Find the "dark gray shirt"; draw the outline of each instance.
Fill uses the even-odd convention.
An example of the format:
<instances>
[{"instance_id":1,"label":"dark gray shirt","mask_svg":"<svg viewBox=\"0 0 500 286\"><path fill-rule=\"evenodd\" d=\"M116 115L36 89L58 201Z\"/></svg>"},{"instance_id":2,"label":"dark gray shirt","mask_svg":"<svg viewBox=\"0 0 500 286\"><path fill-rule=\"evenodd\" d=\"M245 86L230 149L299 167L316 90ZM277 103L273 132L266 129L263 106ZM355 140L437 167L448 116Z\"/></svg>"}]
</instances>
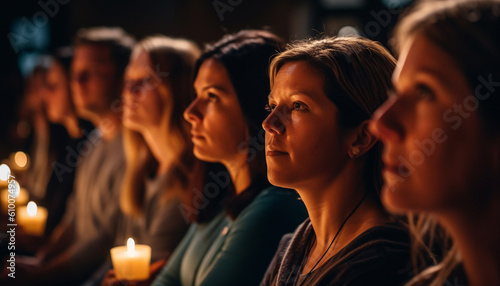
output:
<instances>
[{"instance_id":1,"label":"dark gray shirt","mask_svg":"<svg viewBox=\"0 0 500 286\"><path fill-rule=\"evenodd\" d=\"M308 275L302 273L304 259L308 254L309 247L316 236L309 218L303 224L298 227L294 234L288 234L283 237L277 252L267 271L261 285L283 286L288 285L376 285L384 286L402 285L412 277L410 254L409 235L406 229L398 223L390 223L368 229L319 267Z\"/></svg>"},{"instance_id":2,"label":"dark gray shirt","mask_svg":"<svg viewBox=\"0 0 500 286\"><path fill-rule=\"evenodd\" d=\"M85 142L79 148L80 159L75 179L74 191L68 202L67 209L64 219L65 223L73 227L75 238L71 246L71 262L74 269L78 269L78 273L89 273L104 260L113 244L117 229L117 223L121 217L119 206L119 197L121 189L121 184L126 166L124 155L122 133L105 142L100 136L95 136Z\"/></svg>"}]
</instances>

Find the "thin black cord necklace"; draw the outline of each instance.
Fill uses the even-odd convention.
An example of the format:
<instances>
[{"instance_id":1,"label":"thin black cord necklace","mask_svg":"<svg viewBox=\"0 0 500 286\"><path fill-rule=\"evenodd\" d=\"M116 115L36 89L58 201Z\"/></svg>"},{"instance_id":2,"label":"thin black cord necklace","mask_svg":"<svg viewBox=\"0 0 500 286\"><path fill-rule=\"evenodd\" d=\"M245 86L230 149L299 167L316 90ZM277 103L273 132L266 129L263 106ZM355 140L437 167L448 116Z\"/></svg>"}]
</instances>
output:
<instances>
[{"instance_id":1,"label":"thin black cord necklace","mask_svg":"<svg viewBox=\"0 0 500 286\"><path fill-rule=\"evenodd\" d=\"M369 193L366 193L355 207L343 222L326 250L320 258L306 275L305 277L300 284L300 286L307 280L309 276L314 270L319 263L324 257L328 252L331 247L342 229L351 216L352 216L362 203L368 194Z\"/></svg>"}]
</instances>

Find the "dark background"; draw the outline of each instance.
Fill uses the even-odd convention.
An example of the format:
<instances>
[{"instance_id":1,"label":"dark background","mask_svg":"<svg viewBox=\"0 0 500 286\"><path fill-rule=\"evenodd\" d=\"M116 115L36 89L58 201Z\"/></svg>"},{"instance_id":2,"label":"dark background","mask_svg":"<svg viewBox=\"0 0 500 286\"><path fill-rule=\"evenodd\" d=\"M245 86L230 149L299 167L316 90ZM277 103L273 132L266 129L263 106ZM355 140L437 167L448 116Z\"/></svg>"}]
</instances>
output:
<instances>
[{"instance_id":1,"label":"dark background","mask_svg":"<svg viewBox=\"0 0 500 286\"><path fill-rule=\"evenodd\" d=\"M217 40L225 33L247 28L267 28L289 41L322 34L336 35L342 27L349 26L356 28L360 34L386 45L394 24L404 7L408 6L412 0L230 0L152 0L148 1L118 0L101 1L95 0L11 0L0 3L0 159L6 158L9 153L21 147L12 134L17 120L17 110L23 91L23 77L30 72L30 68L35 64L37 55L50 52L55 48L70 44L74 34L80 27L103 26L120 26L140 40L144 36L158 33L170 36L188 38L201 45Z\"/></svg>"}]
</instances>

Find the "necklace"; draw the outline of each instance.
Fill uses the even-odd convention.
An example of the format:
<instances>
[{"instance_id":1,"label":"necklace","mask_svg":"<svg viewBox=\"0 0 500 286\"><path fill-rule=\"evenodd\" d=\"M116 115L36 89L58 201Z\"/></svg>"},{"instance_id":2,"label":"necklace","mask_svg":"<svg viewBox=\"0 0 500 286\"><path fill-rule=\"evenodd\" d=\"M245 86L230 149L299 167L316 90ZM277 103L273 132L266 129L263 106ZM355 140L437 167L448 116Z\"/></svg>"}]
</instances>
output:
<instances>
[{"instance_id":1,"label":"necklace","mask_svg":"<svg viewBox=\"0 0 500 286\"><path fill-rule=\"evenodd\" d=\"M299 285L301 286L307 280L309 276L314 270L319 263L325 256L328 252L331 247L344 226L351 216L352 216L362 203L366 197L368 193L366 193L347 217L343 222L335 235L333 239L326 250L320 258L306 275L302 281L303 282Z\"/></svg>"}]
</instances>

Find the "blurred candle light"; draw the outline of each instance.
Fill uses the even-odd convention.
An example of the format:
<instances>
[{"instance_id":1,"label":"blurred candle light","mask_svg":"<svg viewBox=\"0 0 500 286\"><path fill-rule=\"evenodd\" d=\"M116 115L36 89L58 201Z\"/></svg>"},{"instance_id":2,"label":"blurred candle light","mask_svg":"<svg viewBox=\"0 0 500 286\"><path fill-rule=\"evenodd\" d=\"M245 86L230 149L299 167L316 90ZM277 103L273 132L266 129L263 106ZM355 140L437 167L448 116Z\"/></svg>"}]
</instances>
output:
<instances>
[{"instance_id":1,"label":"blurred candle light","mask_svg":"<svg viewBox=\"0 0 500 286\"><path fill-rule=\"evenodd\" d=\"M137 281L149 279L149 271L151 255L151 247L146 245L135 245L135 241L130 237L127 241L127 246L122 246L111 248L111 257L114 269L116 274L116 278L121 280L123 279L131 281Z\"/></svg>"},{"instance_id":2,"label":"blurred candle light","mask_svg":"<svg viewBox=\"0 0 500 286\"><path fill-rule=\"evenodd\" d=\"M14 156L14 160L17 166L21 168L22 168L26 167L28 162L28 158L26 154L23 152L20 151L16 152Z\"/></svg>"},{"instance_id":3,"label":"blurred candle light","mask_svg":"<svg viewBox=\"0 0 500 286\"><path fill-rule=\"evenodd\" d=\"M3 213L7 213L9 206L9 198L10 200L11 198L10 203L12 203L12 199L14 199L14 203L15 207L25 206L28 202L29 196L28 191L24 188L20 188L16 198L14 198L13 194L6 188L5 188L1 190L0 195L1 206ZM11 194L10 199L9 197ZM11 208L13 207L12 205Z\"/></svg>"},{"instance_id":4,"label":"blurred candle light","mask_svg":"<svg viewBox=\"0 0 500 286\"><path fill-rule=\"evenodd\" d=\"M5 181L7 181L9 178L11 174L11 171L9 167L5 164L1 164L0 167L0 180Z\"/></svg>"},{"instance_id":5,"label":"blurred candle light","mask_svg":"<svg viewBox=\"0 0 500 286\"><path fill-rule=\"evenodd\" d=\"M48 213L46 208L42 207L38 207L33 201L30 201L26 207L19 207L19 210L17 212L17 220L19 225L23 227L24 231L29 234L37 236L41 236L44 234L45 230L46 221Z\"/></svg>"},{"instance_id":6,"label":"blurred candle light","mask_svg":"<svg viewBox=\"0 0 500 286\"><path fill-rule=\"evenodd\" d=\"M27 170L29 166L29 158L27 154L21 151L17 151L19 152L12 153L9 158L11 169L18 175L23 172Z\"/></svg>"}]
</instances>

